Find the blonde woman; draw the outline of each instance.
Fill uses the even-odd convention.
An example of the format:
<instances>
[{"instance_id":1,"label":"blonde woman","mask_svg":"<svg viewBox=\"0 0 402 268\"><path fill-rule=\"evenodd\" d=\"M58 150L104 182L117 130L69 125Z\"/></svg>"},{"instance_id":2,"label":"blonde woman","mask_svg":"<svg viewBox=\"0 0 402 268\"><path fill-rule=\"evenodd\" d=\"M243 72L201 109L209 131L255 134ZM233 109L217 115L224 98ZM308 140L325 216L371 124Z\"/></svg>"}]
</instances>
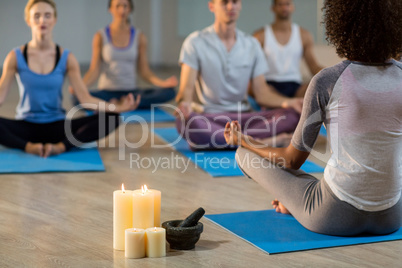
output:
<instances>
[{"instance_id":1,"label":"blonde woman","mask_svg":"<svg viewBox=\"0 0 402 268\"><path fill-rule=\"evenodd\" d=\"M15 75L19 84L20 100L17 107L16 120L0 118L0 144L8 147L21 149L28 153L34 154L43 157L64 152L76 146L76 142L90 142L103 137L119 126L119 113L136 109L139 103L139 99L135 99L132 94L127 95L113 105L90 95L81 78L79 65L73 54L54 43L52 33L57 20L57 13L56 6L53 0L29 0L25 9L25 19L32 32L32 40L26 44L12 50L7 56L4 62L2 75L0 81L0 105L4 102ZM65 112L62 106L62 86L66 75L75 90L76 96L83 106L89 109L99 110L97 115L70 120L65 118Z\"/></svg>"}]
</instances>

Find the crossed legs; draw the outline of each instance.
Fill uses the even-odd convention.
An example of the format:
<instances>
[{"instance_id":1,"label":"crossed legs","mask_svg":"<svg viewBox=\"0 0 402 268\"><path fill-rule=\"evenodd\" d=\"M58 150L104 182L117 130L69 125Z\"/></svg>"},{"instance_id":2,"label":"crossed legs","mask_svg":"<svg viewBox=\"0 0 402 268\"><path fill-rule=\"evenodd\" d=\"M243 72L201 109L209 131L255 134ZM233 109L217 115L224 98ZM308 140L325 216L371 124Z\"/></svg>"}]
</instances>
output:
<instances>
[{"instance_id":1,"label":"crossed legs","mask_svg":"<svg viewBox=\"0 0 402 268\"><path fill-rule=\"evenodd\" d=\"M165 103L173 99L176 94L174 88L150 88L148 89L144 89L122 90L95 90L90 92L92 96L96 97L103 100L110 102L117 102L121 97L125 96L130 93L132 93L136 97L140 95L141 97L141 101L137 109L150 109L153 104L158 104ZM72 94L72 101L74 106L79 104L78 99Z\"/></svg>"},{"instance_id":2,"label":"crossed legs","mask_svg":"<svg viewBox=\"0 0 402 268\"><path fill-rule=\"evenodd\" d=\"M276 109L268 111L243 113L230 113L202 114L192 113L188 119L184 121L179 118L176 121L176 126L178 131L189 143L193 149L220 149L229 147L226 142L223 134L226 123L235 120L239 121L245 134L257 139L266 139L280 134L293 132L297 125L300 116L292 109Z\"/></svg>"},{"instance_id":3,"label":"crossed legs","mask_svg":"<svg viewBox=\"0 0 402 268\"><path fill-rule=\"evenodd\" d=\"M16 120L0 118L0 144L11 148L15 148L23 150L29 153L38 155L44 157L54 154L59 154L69 150L80 143L95 141L106 136L117 128L119 124L119 115L112 113L101 113L94 115L71 120L61 120L49 123L33 123L21 120Z\"/></svg>"},{"instance_id":4,"label":"crossed legs","mask_svg":"<svg viewBox=\"0 0 402 268\"><path fill-rule=\"evenodd\" d=\"M375 212L369 212L360 210L345 202L338 199L333 193L327 184L324 179L319 180L312 176L300 170L293 170L280 168L252 152L241 147L237 150L236 159L244 174L258 183L266 190L277 198L284 207L306 228L315 232L331 235L348 236L357 235L366 232L374 234L387 234L395 231L400 228L401 224L402 201L387 210Z\"/></svg>"}]
</instances>

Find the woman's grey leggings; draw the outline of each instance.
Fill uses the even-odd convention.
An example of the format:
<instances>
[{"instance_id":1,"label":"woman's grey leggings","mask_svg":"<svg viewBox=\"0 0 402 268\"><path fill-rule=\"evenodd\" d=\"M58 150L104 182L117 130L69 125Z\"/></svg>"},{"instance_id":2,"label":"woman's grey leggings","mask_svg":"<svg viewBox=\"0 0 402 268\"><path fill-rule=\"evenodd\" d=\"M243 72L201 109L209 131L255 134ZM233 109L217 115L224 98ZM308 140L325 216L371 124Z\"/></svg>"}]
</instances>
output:
<instances>
[{"instance_id":1,"label":"woman's grey leggings","mask_svg":"<svg viewBox=\"0 0 402 268\"><path fill-rule=\"evenodd\" d=\"M314 232L330 235L347 236L357 235L363 233L378 234L376 235L392 233L401 227L401 218L402 203L400 199L397 204L390 208L382 211L374 212L362 211L347 203L338 199L333 193L327 184L324 179L320 180L300 170L293 170L277 167L267 160L248 150L241 147L237 149L236 158L237 161L244 174L258 183L265 189L272 194L284 205L295 218L300 223L306 228Z\"/></svg>"}]
</instances>

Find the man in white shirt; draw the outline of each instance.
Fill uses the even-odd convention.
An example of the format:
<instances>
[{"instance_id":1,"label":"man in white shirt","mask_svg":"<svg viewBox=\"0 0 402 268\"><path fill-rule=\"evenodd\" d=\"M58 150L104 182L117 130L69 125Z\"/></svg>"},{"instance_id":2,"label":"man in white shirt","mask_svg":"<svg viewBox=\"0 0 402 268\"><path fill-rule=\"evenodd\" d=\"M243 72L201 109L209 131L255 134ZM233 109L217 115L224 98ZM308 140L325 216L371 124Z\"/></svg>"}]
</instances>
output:
<instances>
[{"instance_id":1,"label":"man in white shirt","mask_svg":"<svg viewBox=\"0 0 402 268\"><path fill-rule=\"evenodd\" d=\"M176 99L179 104L180 115L177 121L177 127L180 134L185 137L193 149L206 149L227 147L223 134L225 123L231 120L238 120L249 126L245 130L248 135L261 139L270 138L279 134L293 132L298 120L302 105L302 99L297 99L285 97L266 85L264 74L268 71L261 47L256 40L236 28L236 23L242 7L242 0L210 0L208 4L209 9L215 16L214 24L201 31L197 31L188 36L183 44L180 56L181 72L179 92ZM257 102L261 105L273 108L285 108L257 113L252 111L247 101L247 88L251 82ZM198 101L198 113L193 113L195 89ZM289 140L289 134L283 134L280 140Z\"/></svg>"},{"instance_id":2,"label":"man in white shirt","mask_svg":"<svg viewBox=\"0 0 402 268\"><path fill-rule=\"evenodd\" d=\"M313 48L314 44L312 36L307 30L292 22L292 15L295 9L293 0L272 0L272 4L271 9L275 16L275 20L271 25L267 25L256 31L253 35L260 43L266 56L269 69L265 76L267 82L269 86L274 88L283 95L290 97L303 97L309 83L302 85L302 78L300 70L300 61L304 59L310 71L313 75L317 74L323 67L319 65L314 55Z\"/></svg>"}]
</instances>

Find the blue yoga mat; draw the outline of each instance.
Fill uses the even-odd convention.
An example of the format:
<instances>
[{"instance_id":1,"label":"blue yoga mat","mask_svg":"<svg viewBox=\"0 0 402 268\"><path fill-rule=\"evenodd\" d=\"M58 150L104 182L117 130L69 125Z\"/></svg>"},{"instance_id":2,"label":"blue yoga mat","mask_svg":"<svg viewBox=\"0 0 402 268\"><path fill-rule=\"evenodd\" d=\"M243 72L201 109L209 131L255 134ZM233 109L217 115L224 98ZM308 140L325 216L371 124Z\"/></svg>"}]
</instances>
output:
<instances>
[{"instance_id":1,"label":"blue yoga mat","mask_svg":"<svg viewBox=\"0 0 402 268\"><path fill-rule=\"evenodd\" d=\"M105 169L101 158L97 148L80 149L76 148L62 154L45 158L29 154L17 149L11 149L0 146L0 173L6 174L13 173L31 173L54 172L71 172L94 171L104 171Z\"/></svg>"},{"instance_id":2,"label":"blue yoga mat","mask_svg":"<svg viewBox=\"0 0 402 268\"><path fill-rule=\"evenodd\" d=\"M158 122L174 122L176 117L157 107L152 110L153 109L140 109L128 112L122 113L121 115L123 119L124 122L129 123L135 123L133 124L139 123L143 120L148 123L153 122L157 123ZM86 111L88 115L92 115L94 111Z\"/></svg>"},{"instance_id":3,"label":"blue yoga mat","mask_svg":"<svg viewBox=\"0 0 402 268\"><path fill-rule=\"evenodd\" d=\"M232 176L243 176L242 172L235 161L235 151L233 150L200 151L195 152L190 149L188 143L180 136L175 128L155 128L154 131L157 135L167 143L171 144L178 151L188 158L195 164L213 177ZM306 161L301 168L304 171L310 173L321 173L325 169L309 161Z\"/></svg>"},{"instance_id":4,"label":"blue yoga mat","mask_svg":"<svg viewBox=\"0 0 402 268\"><path fill-rule=\"evenodd\" d=\"M320 129L320 130L319 134L325 137L327 137L327 131L325 127L324 126L323 124Z\"/></svg>"},{"instance_id":5,"label":"blue yoga mat","mask_svg":"<svg viewBox=\"0 0 402 268\"><path fill-rule=\"evenodd\" d=\"M308 230L298 223L293 216L277 213L273 210L266 210L262 211L255 211L234 213L210 215L206 215L205 217L260 249L270 254L290 252L305 250L334 247L387 241L398 240L402 239L402 228L393 234L382 236L369 236L347 237L330 236L315 233Z\"/></svg>"}]
</instances>

